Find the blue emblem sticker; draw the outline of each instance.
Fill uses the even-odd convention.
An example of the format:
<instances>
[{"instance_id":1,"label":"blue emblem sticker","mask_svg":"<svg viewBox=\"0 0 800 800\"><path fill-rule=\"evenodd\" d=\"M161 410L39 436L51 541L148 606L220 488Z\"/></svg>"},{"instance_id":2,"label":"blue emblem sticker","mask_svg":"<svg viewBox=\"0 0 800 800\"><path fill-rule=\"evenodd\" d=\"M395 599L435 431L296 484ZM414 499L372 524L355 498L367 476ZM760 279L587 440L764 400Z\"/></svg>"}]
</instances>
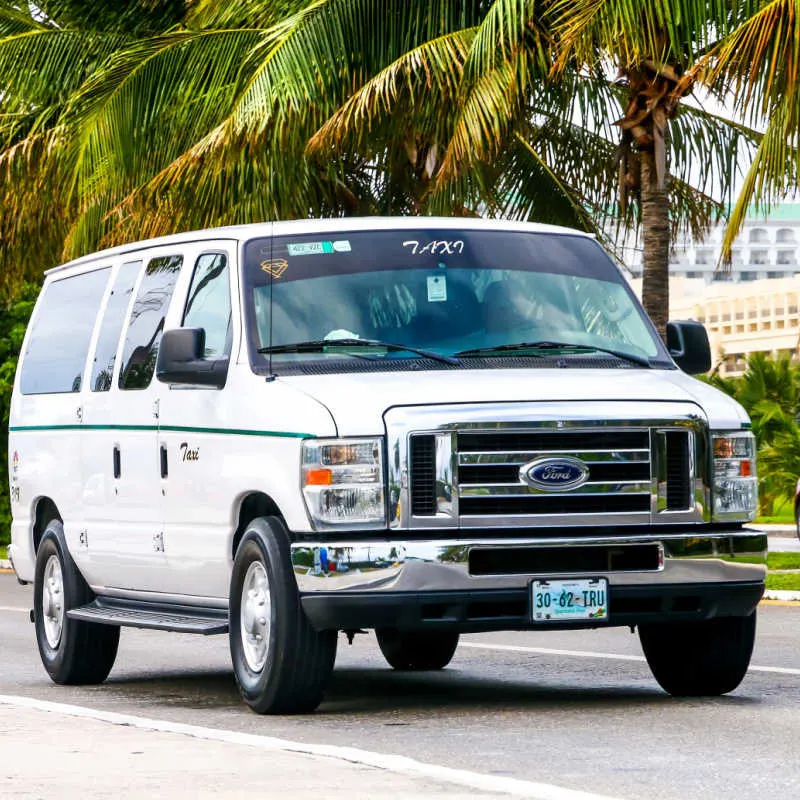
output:
<instances>
[{"instance_id":1,"label":"blue emblem sticker","mask_svg":"<svg viewBox=\"0 0 800 800\"><path fill-rule=\"evenodd\" d=\"M571 490L582 486L589 478L589 466L579 459L571 457L564 456L562 457L542 457L523 465L520 469L520 479L534 488L544 491L554 492Z\"/></svg>"}]
</instances>

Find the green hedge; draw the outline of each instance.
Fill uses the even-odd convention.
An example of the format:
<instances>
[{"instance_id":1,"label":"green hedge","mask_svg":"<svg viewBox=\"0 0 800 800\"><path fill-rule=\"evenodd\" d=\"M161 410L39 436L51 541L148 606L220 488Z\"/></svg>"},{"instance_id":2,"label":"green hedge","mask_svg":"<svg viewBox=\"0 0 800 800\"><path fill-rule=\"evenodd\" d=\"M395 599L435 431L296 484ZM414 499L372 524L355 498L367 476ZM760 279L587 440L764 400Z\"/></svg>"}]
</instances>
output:
<instances>
[{"instance_id":1,"label":"green hedge","mask_svg":"<svg viewBox=\"0 0 800 800\"><path fill-rule=\"evenodd\" d=\"M0 545L6 545L10 540L10 524L11 520L8 475L7 433L11 396L18 357L26 328L39 289L37 285L25 284L19 291L16 298L0 310L0 418L2 422L2 432L0 440L0 483L2 489L0 496Z\"/></svg>"}]
</instances>

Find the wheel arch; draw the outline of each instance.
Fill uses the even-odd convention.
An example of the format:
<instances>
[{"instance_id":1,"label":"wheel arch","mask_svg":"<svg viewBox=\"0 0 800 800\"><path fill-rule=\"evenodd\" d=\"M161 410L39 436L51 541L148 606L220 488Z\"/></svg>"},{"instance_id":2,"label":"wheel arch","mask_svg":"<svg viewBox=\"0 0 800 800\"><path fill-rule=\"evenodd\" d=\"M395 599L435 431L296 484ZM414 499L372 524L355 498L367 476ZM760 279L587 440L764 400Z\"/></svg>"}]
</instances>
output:
<instances>
[{"instance_id":1,"label":"wheel arch","mask_svg":"<svg viewBox=\"0 0 800 800\"><path fill-rule=\"evenodd\" d=\"M237 526L232 537L230 557L235 558L239 544L250 522L259 517L273 516L278 518L285 524L285 519L277 504L268 494L258 491L253 491L241 497L238 504L237 519Z\"/></svg>"},{"instance_id":2,"label":"wheel arch","mask_svg":"<svg viewBox=\"0 0 800 800\"><path fill-rule=\"evenodd\" d=\"M63 523L63 519L55 502L49 496L42 496L35 501L34 520L32 532L32 542L34 556L38 551L41 540L48 525L51 521L56 520Z\"/></svg>"}]
</instances>

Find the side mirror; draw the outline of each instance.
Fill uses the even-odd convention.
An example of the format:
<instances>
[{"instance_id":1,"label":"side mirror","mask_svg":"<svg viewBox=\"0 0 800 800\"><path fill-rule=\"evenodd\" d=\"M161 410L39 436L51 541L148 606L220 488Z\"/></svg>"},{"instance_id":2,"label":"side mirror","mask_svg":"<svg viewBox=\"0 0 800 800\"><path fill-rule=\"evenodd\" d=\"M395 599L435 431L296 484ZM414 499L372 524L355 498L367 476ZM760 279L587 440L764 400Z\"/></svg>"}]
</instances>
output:
<instances>
[{"instance_id":1,"label":"side mirror","mask_svg":"<svg viewBox=\"0 0 800 800\"><path fill-rule=\"evenodd\" d=\"M205 331L201 328L179 328L164 332L160 341L156 365L156 375L159 380L166 383L213 386L221 389L226 383L229 359L207 360L203 358L205 345Z\"/></svg>"},{"instance_id":2,"label":"side mirror","mask_svg":"<svg viewBox=\"0 0 800 800\"><path fill-rule=\"evenodd\" d=\"M667 325L667 345L670 355L679 367L688 374L693 375L705 373L711 369L711 351L708 336L705 328L701 323L693 321L669 321Z\"/></svg>"}]
</instances>

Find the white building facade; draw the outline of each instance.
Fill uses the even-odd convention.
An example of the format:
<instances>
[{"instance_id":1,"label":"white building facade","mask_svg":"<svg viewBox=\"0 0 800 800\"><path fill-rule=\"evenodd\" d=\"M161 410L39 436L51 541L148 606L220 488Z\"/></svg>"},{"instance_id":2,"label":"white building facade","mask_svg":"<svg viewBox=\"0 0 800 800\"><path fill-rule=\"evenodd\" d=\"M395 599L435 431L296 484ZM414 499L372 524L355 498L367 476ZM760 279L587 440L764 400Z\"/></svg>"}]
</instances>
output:
<instances>
[{"instance_id":1,"label":"white building facade","mask_svg":"<svg viewBox=\"0 0 800 800\"><path fill-rule=\"evenodd\" d=\"M751 217L747 219L734 245L731 270L724 272L718 269L724 226L716 226L703 241L695 241L689 235L675 243L670 262L670 272L672 276L693 279L702 279L705 283L749 281L790 277L800 270L800 203L788 203L774 208L768 218ZM626 263L634 277L641 277L641 253L638 249L626 252Z\"/></svg>"},{"instance_id":2,"label":"white building facade","mask_svg":"<svg viewBox=\"0 0 800 800\"><path fill-rule=\"evenodd\" d=\"M718 269L724 226L719 226L711 231L704 241L694 241L690 237L676 243L670 264L670 319L696 319L705 325L710 339L714 367L724 376L740 375L745 370L747 357L753 353L762 352L775 356L786 354L800 363L800 203L777 206L767 219L754 217L747 220L735 243L731 268L726 273ZM641 252L630 255L628 266L633 276L631 283L637 294L641 294Z\"/></svg>"}]
</instances>

